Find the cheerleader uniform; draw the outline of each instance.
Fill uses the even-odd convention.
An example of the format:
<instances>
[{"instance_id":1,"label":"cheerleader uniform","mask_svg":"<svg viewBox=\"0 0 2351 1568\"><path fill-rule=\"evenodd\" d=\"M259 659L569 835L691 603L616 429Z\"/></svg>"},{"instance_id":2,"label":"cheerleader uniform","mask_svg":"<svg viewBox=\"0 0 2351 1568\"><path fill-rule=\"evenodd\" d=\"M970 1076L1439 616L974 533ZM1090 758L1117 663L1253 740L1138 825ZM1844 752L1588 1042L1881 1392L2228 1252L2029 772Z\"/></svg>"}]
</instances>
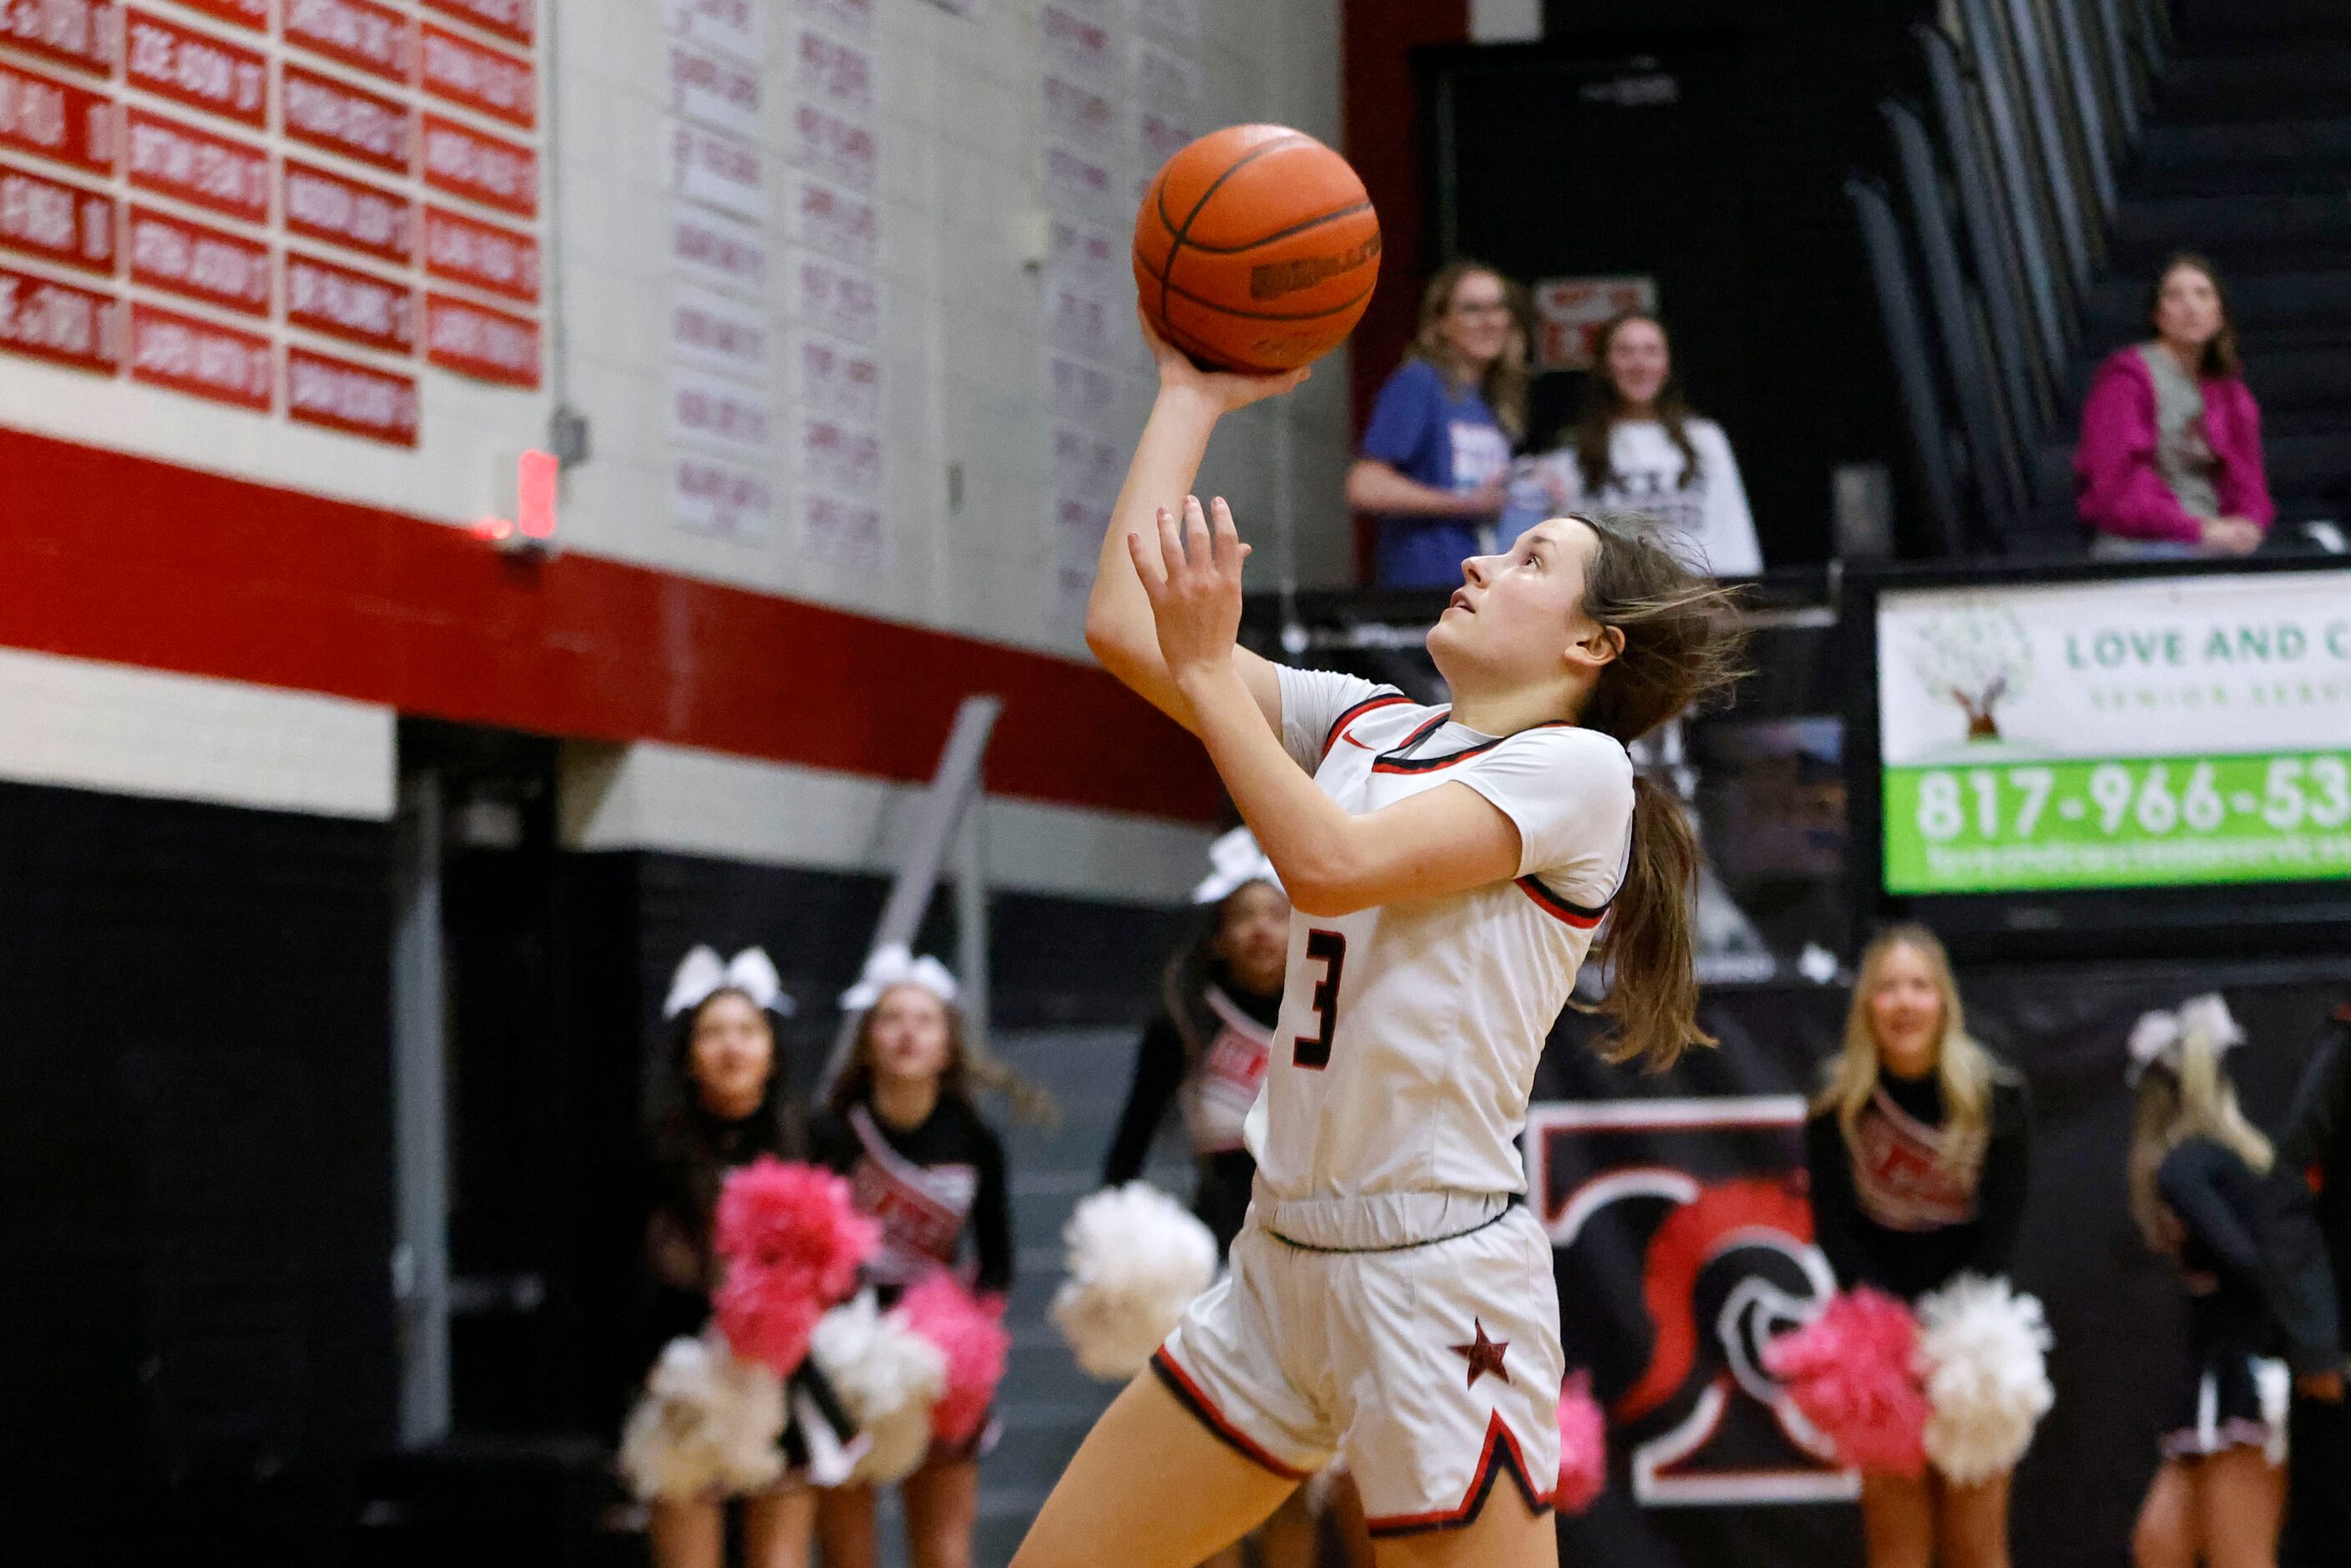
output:
<instances>
[{"instance_id":1,"label":"cheerleader uniform","mask_svg":"<svg viewBox=\"0 0 2351 1568\"><path fill-rule=\"evenodd\" d=\"M1857 1147L1849 1146L1835 1110L1816 1113L1805 1125L1806 1166L1816 1239L1843 1290L1867 1284L1907 1301L1939 1287L1962 1270L1998 1278L2009 1273L2020 1231L2029 1170L2029 1099L2022 1082L1994 1081L1987 1142L1968 1160L1955 1167L1947 1158L1946 1111L1938 1075L1908 1080L1884 1071L1857 1121Z\"/></svg>"},{"instance_id":2,"label":"cheerleader uniform","mask_svg":"<svg viewBox=\"0 0 2351 1568\"><path fill-rule=\"evenodd\" d=\"M1233 984L1223 964L1210 965L1207 982L1191 999L1172 994L1148 1025L1138 1048L1135 1074L1104 1169L1104 1185L1120 1186L1139 1176L1168 1104L1179 1099L1199 1170L1193 1210L1217 1238L1220 1256L1228 1252L1245 1218L1257 1165L1246 1147L1245 1121L1266 1078L1281 994L1259 996Z\"/></svg>"},{"instance_id":3,"label":"cheerleader uniform","mask_svg":"<svg viewBox=\"0 0 2351 1568\"><path fill-rule=\"evenodd\" d=\"M885 1309L911 1286L939 1271L956 1270L968 1237L972 1254L967 1281L980 1295L1005 1295L1013 1282L1013 1249L1004 1155L1000 1142L969 1103L944 1093L925 1121L911 1130L891 1126L864 1102L851 1105L845 1115L821 1114L810 1124L810 1146L816 1160L849 1178L856 1206L880 1222L882 1238L863 1274ZM990 1419L974 1438L951 1452L934 1446L931 1460L975 1458L993 1447L997 1425Z\"/></svg>"},{"instance_id":4,"label":"cheerleader uniform","mask_svg":"<svg viewBox=\"0 0 2351 1568\"><path fill-rule=\"evenodd\" d=\"M2275 1357L2283 1351L2306 1371L2340 1366L2330 1289L2309 1273L2323 1261L2285 1247L2284 1228L2266 1183L2234 1150L2209 1138L2189 1138L2170 1152L2158 1170L2158 1191L2186 1230L2179 1258L2190 1294L2186 1357L2176 1385L2160 1448L2166 1458L2198 1458L2240 1446L2259 1447L2281 1458L2291 1374Z\"/></svg>"},{"instance_id":5,"label":"cheerleader uniform","mask_svg":"<svg viewBox=\"0 0 2351 1568\"><path fill-rule=\"evenodd\" d=\"M647 1160L648 1220L645 1232L652 1290L647 1318L650 1358L673 1338L701 1336L712 1317L710 1295L721 1274L712 1249L712 1227L721 1187L728 1172L762 1155L789 1157L777 1117L768 1105L741 1119L721 1118L692 1100L666 1113L654 1131ZM810 1452L804 1423L811 1415L830 1428L833 1450L853 1438L856 1426L811 1358L787 1380L787 1420L780 1443L789 1470L806 1471Z\"/></svg>"}]
</instances>

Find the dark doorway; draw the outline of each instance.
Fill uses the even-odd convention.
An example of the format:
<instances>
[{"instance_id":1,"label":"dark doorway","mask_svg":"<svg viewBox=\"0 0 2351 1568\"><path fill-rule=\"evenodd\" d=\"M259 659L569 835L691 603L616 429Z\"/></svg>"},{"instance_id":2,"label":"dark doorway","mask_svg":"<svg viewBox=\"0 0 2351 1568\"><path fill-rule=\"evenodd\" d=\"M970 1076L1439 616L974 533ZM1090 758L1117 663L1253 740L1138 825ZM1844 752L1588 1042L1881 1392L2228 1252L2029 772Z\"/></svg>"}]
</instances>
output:
<instances>
[{"instance_id":1,"label":"dark doorway","mask_svg":"<svg viewBox=\"0 0 2351 1568\"><path fill-rule=\"evenodd\" d=\"M614 1416L611 1371L627 1315L632 1227L626 1187L640 1101L632 1014L583 1022L604 1008L598 976L620 984L623 1011L634 1004L629 967L596 964L590 933L610 925L591 886L594 857L566 856L559 850L556 806L560 743L545 737L415 718L401 722L401 772L413 801L421 790L437 809L445 1164L450 1433L459 1437L607 1431Z\"/></svg>"},{"instance_id":2,"label":"dark doorway","mask_svg":"<svg viewBox=\"0 0 2351 1568\"><path fill-rule=\"evenodd\" d=\"M1545 278L1639 275L1655 279L1660 309L1672 331L1677 372L1695 404L1738 439L1750 423L1743 350L1748 273L1740 164L1724 153L1735 139L1736 60L1727 49L1690 45L1664 58L1653 56L1574 57L1537 50L1447 51L1431 70L1435 253L1479 257L1531 286ZM1541 378L1528 434L1539 449L1548 447L1574 408L1583 377L1572 371Z\"/></svg>"}]
</instances>

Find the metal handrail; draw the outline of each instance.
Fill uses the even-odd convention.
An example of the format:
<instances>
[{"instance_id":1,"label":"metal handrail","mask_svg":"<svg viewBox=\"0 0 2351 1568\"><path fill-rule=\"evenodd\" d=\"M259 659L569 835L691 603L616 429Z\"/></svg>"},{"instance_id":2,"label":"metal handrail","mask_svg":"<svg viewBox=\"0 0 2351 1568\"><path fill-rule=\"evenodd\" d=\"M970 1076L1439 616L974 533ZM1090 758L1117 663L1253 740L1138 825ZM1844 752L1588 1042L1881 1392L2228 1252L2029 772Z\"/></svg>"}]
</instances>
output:
<instances>
[{"instance_id":1,"label":"metal handrail","mask_svg":"<svg viewBox=\"0 0 2351 1568\"><path fill-rule=\"evenodd\" d=\"M949 857L961 848L958 960L961 1010L971 1043L978 1046L986 1039L987 975L983 844L978 826L986 751L1004 704L993 695L972 695L963 700L912 829L904 841L893 884L868 949L868 956L888 946L912 946ZM842 1017L821 1082L831 1083L844 1066L857 1030L855 1015Z\"/></svg>"},{"instance_id":2,"label":"metal handrail","mask_svg":"<svg viewBox=\"0 0 2351 1568\"><path fill-rule=\"evenodd\" d=\"M2038 152L2043 188L2056 213L2056 224L2074 290L2086 289L2098 258L2099 242L2085 216L2074 180L2067 120L2054 85L2032 0L2007 0L2004 48L2012 54L2032 111L2023 128Z\"/></svg>"},{"instance_id":3,"label":"metal handrail","mask_svg":"<svg viewBox=\"0 0 2351 1568\"><path fill-rule=\"evenodd\" d=\"M1882 187L1858 175L1847 178L1844 188L1859 221L1906 413L1920 464L1928 502L1948 555L1961 553L1961 515L1939 402L1932 378L1927 337L1894 209Z\"/></svg>"},{"instance_id":4,"label":"metal handrail","mask_svg":"<svg viewBox=\"0 0 2351 1568\"><path fill-rule=\"evenodd\" d=\"M2044 264L2053 252L2050 220L2045 216L2026 146L2026 137L1987 0L1967 0L1967 43L1991 130L2002 188L2045 348L2053 364L2064 365L2071 352L2074 332L2071 289L2060 290L2063 270Z\"/></svg>"},{"instance_id":5,"label":"metal handrail","mask_svg":"<svg viewBox=\"0 0 2351 1568\"><path fill-rule=\"evenodd\" d=\"M2024 265L1995 191L1988 138L1961 74L1957 46L1940 30L1922 25L1913 30L1926 58L1942 133L1940 141L1952 164L1976 279L1989 317L1995 352L2022 443L2035 444L2056 419L2055 391L2060 371L2026 324L2032 308L2022 277Z\"/></svg>"},{"instance_id":6,"label":"metal handrail","mask_svg":"<svg viewBox=\"0 0 2351 1568\"><path fill-rule=\"evenodd\" d=\"M1917 113L1907 105L1889 101L1879 106L1892 133L1909 203L1913 227L1925 265L1928 290L1942 344L1943 357L1965 432L1976 498L2003 534L2026 509L2028 494L2012 430L1994 400L1997 382L1984 361L1975 328L1973 301L1963 279L1930 139Z\"/></svg>"}]
</instances>

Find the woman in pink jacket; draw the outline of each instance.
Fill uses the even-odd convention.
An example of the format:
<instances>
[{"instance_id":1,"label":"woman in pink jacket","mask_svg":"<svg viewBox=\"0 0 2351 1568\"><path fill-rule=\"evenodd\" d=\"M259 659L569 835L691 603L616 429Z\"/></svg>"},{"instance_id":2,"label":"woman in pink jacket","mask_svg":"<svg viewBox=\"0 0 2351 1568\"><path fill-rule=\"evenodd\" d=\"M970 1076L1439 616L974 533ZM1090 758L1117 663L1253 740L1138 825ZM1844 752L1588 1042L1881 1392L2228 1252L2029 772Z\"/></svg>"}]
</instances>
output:
<instances>
[{"instance_id":1,"label":"woman in pink jacket","mask_svg":"<svg viewBox=\"0 0 2351 1568\"><path fill-rule=\"evenodd\" d=\"M2203 256L2183 252L2166 262L2151 292L2148 313L2156 340L2116 351L2100 367L2085 407L2075 465L2078 516L2093 532L2091 554L2107 559L2246 554L2259 547L2274 515L2263 469L2258 405L2243 379L2236 336L2216 271Z\"/></svg>"}]
</instances>

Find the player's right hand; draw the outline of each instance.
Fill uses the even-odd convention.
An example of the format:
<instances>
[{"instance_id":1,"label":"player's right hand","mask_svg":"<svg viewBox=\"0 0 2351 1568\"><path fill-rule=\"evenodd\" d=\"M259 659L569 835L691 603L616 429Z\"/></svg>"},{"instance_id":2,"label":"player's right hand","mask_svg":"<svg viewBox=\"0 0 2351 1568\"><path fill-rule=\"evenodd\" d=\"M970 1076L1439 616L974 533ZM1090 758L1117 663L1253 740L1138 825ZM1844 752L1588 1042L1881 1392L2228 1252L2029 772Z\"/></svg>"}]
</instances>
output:
<instances>
[{"instance_id":1,"label":"player's right hand","mask_svg":"<svg viewBox=\"0 0 2351 1568\"><path fill-rule=\"evenodd\" d=\"M1222 414L1294 389L1311 375L1311 367L1261 375L1202 369L1186 353L1162 339L1138 308L1138 321L1142 336L1155 357L1162 392L1178 390L1199 397Z\"/></svg>"}]
</instances>

